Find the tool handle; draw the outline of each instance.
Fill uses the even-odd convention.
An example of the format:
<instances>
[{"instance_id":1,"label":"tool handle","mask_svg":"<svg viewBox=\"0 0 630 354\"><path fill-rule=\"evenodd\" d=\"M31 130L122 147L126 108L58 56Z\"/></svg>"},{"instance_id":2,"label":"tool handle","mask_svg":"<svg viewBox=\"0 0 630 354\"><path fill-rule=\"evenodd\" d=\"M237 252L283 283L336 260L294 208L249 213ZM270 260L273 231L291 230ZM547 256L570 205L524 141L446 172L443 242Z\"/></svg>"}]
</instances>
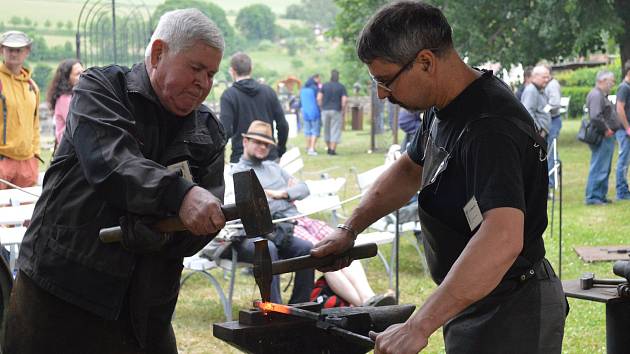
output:
<instances>
[{"instance_id":1,"label":"tool handle","mask_svg":"<svg viewBox=\"0 0 630 354\"><path fill-rule=\"evenodd\" d=\"M157 222L152 226L153 230L162 233L169 233L187 230L181 221L178 217L168 217ZM104 228L99 231L99 238L104 243L111 243L120 242L122 239L122 231L120 226L113 226L115 227ZM230 204L221 206L221 209L225 217L226 221L234 220L240 218L235 204Z\"/></svg>"},{"instance_id":2,"label":"tool handle","mask_svg":"<svg viewBox=\"0 0 630 354\"><path fill-rule=\"evenodd\" d=\"M375 343L373 340L368 337L364 336L342 328L338 327L331 326L328 330L334 334L338 336L342 337L348 341L363 347L374 349Z\"/></svg>"},{"instance_id":3,"label":"tool handle","mask_svg":"<svg viewBox=\"0 0 630 354\"><path fill-rule=\"evenodd\" d=\"M277 261L272 263L272 274L283 274L305 269L322 267L331 265L338 259L344 257L348 257L353 260L368 258L375 256L378 250L376 243L367 243L350 249L339 255L328 255L324 257L318 258L308 255Z\"/></svg>"}]
</instances>

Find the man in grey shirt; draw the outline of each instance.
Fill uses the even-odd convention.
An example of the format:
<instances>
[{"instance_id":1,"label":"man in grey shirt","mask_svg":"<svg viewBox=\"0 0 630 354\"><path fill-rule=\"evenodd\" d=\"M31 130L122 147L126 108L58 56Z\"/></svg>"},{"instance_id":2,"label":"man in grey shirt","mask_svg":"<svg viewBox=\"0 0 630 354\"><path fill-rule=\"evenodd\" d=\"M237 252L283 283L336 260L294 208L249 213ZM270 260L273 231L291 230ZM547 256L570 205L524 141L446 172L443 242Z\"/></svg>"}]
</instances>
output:
<instances>
[{"instance_id":1,"label":"man in grey shirt","mask_svg":"<svg viewBox=\"0 0 630 354\"><path fill-rule=\"evenodd\" d=\"M336 69L331 71L331 80L324 84L317 97L318 104L320 105L322 112L322 119L324 123L324 136L328 149L327 153L330 155L336 155L336 148L341 139L341 134L343 122L343 113L345 109L347 101L347 93L344 85L339 82L339 73Z\"/></svg>"},{"instance_id":2,"label":"man in grey shirt","mask_svg":"<svg viewBox=\"0 0 630 354\"><path fill-rule=\"evenodd\" d=\"M266 160L270 149L275 143L272 134L271 124L256 120L251 123L247 132L242 134L243 140L243 154L237 164L232 167L232 173L253 169L265 190L272 215L274 219L296 215L297 211L292 203L309 195L309 190L304 182L293 183L294 179L275 162ZM312 247L312 243L293 236L293 223L278 223L269 239L269 249L272 261L301 256L309 254ZM299 271L295 272L295 282L291 298L288 303L298 303L310 301L310 295L314 282L314 268ZM239 260L252 262L254 258L254 247L253 240L247 238L232 246L237 250ZM271 301L277 303L282 303L279 276L275 275L272 280Z\"/></svg>"},{"instance_id":3,"label":"man in grey shirt","mask_svg":"<svg viewBox=\"0 0 630 354\"><path fill-rule=\"evenodd\" d=\"M561 103L561 87L559 83L555 78L551 78L544 90L545 95L547 98L550 111L549 112L551 118L550 123L550 130L546 140L548 145L548 171L552 170L557 159L558 155L557 151L555 148L554 142L559 136L562 125L562 121L560 113ZM552 188L555 186L555 174L553 173L549 175L549 187Z\"/></svg>"},{"instance_id":4,"label":"man in grey shirt","mask_svg":"<svg viewBox=\"0 0 630 354\"><path fill-rule=\"evenodd\" d=\"M551 117L548 106L548 100L544 93L544 90L550 80L550 75L549 70L544 66L540 65L533 68L530 83L526 86L521 97L521 102L533 118L536 127L542 137L547 137L549 134L551 126Z\"/></svg>"},{"instance_id":5,"label":"man in grey shirt","mask_svg":"<svg viewBox=\"0 0 630 354\"><path fill-rule=\"evenodd\" d=\"M612 104L607 97L615 83L614 74L609 71L601 71L597 74L595 87L587 94L586 103L591 124L603 135L602 141L597 145L589 144L592 153L585 194L585 203L588 205L599 205L611 203L612 201L606 198L608 187L608 179L610 174L612 158L614 150L614 140L613 136L615 131L622 127L617 119L615 111Z\"/></svg>"}]
</instances>

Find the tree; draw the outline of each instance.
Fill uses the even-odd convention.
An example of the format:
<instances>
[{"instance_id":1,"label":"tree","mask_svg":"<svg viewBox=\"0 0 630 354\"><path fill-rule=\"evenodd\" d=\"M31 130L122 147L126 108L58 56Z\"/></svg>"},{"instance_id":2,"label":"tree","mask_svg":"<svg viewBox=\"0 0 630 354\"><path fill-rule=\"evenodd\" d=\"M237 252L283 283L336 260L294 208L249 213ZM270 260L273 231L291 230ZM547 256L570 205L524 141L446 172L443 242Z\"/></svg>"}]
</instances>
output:
<instances>
[{"instance_id":1,"label":"tree","mask_svg":"<svg viewBox=\"0 0 630 354\"><path fill-rule=\"evenodd\" d=\"M236 20L235 25L248 40L273 39L275 31L275 16L269 6L261 4L255 4L242 8L238 13Z\"/></svg>"},{"instance_id":2,"label":"tree","mask_svg":"<svg viewBox=\"0 0 630 354\"><path fill-rule=\"evenodd\" d=\"M72 21L68 20L65 24L65 26L66 30L71 31L73 29L73 25Z\"/></svg>"},{"instance_id":3,"label":"tree","mask_svg":"<svg viewBox=\"0 0 630 354\"><path fill-rule=\"evenodd\" d=\"M228 21L224 10L216 4L202 1L200 0L167 0L157 7L154 12L152 17L156 22L165 12L178 9L191 8L195 8L199 10L211 19L219 28L223 34L226 45L226 50L224 51L228 54L232 53L238 42L233 28Z\"/></svg>"},{"instance_id":4,"label":"tree","mask_svg":"<svg viewBox=\"0 0 630 354\"><path fill-rule=\"evenodd\" d=\"M59 30L63 29L64 23L63 21L58 21L56 24L57 29Z\"/></svg>"},{"instance_id":5,"label":"tree","mask_svg":"<svg viewBox=\"0 0 630 354\"><path fill-rule=\"evenodd\" d=\"M52 78L51 76L53 68L45 64L38 64L33 71L33 80L35 81L41 92L45 92L48 84Z\"/></svg>"},{"instance_id":6,"label":"tree","mask_svg":"<svg viewBox=\"0 0 630 354\"><path fill-rule=\"evenodd\" d=\"M46 28L50 28L52 24L50 20L48 18L44 23L44 27Z\"/></svg>"},{"instance_id":7,"label":"tree","mask_svg":"<svg viewBox=\"0 0 630 354\"><path fill-rule=\"evenodd\" d=\"M29 27L32 25L32 20L25 16L23 19L22 23L26 26Z\"/></svg>"},{"instance_id":8,"label":"tree","mask_svg":"<svg viewBox=\"0 0 630 354\"><path fill-rule=\"evenodd\" d=\"M288 6L286 10L286 18L293 19L299 19L313 25L319 24L325 28L331 28L335 23L335 19L339 9L333 0L301 0L301 4L293 4Z\"/></svg>"},{"instance_id":9,"label":"tree","mask_svg":"<svg viewBox=\"0 0 630 354\"><path fill-rule=\"evenodd\" d=\"M12 16L9 21L10 24L14 26L18 26L22 24L22 18L21 18L17 16Z\"/></svg>"}]
</instances>

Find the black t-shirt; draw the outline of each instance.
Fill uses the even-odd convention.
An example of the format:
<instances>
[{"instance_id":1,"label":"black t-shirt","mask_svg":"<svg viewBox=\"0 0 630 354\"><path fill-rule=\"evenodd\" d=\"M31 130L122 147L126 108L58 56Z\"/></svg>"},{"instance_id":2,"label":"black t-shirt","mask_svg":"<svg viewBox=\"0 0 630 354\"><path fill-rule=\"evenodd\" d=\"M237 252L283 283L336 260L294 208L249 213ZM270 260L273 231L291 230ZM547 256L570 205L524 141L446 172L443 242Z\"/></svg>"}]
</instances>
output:
<instances>
[{"instance_id":1,"label":"black t-shirt","mask_svg":"<svg viewBox=\"0 0 630 354\"><path fill-rule=\"evenodd\" d=\"M323 85L321 92L323 96L322 101L322 110L330 110L341 111L342 107L342 96L348 96L344 85L338 82L330 81Z\"/></svg>"},{"instance_id":2,"label":"black t-shirt","mask_svg":"<svg viewBox=\"0 0 630 354\"><path fill-rule=\"evenodd\" d=\"M421 203L426 212L466 238L466 243L452 242L463 246L440 248L451 254L448 259L456 259L478 228L471 230L463 210L466 203L474 196L482 213L495 208L510 207L522 210L525 215L524 245L521 256L533 263L544 257L545 251L542 236L547 225L547 189L548 183L546 161L540 161L545 152L522 130L514 123L504 118L511 117L524 123L528 127L534 125L531 117L509 89L489 72L485 72L442 110L432 109L427 112L423 121L407 151L411 159L420 165L424 165L424 147L422 137L436 118L436 144L453 154L447 168L427 190ZM455 143L466 123L486 114L493 115L472 122L453 151ZM520 258L516 267L527 266ZM443 265L449 270L453 264ZM440 240L446 245L449 240Z\"/></svg>"}]
</instances>

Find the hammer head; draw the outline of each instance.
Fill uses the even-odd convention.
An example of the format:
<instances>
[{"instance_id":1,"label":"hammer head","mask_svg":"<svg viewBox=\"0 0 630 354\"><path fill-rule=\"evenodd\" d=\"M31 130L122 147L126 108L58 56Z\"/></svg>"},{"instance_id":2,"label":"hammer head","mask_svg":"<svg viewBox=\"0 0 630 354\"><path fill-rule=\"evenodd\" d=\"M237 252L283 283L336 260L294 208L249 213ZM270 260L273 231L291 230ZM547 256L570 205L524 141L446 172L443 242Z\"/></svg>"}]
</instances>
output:
<instances>
[{"instance_id":1,"label":"hammer head","mask_svg":"<svg viewBox=\"0 0 630 354\"><path fill-rule=\"evenodd\" d=\"M251 169L248 171L238 172L233 175L235 199L235 204L246 234L251 237L261 236L273 232L273 227L272 220L268 204L266 195L254 171Z\"/></svg>"},{"instance_id":2,"label":"hammer head","mask_svg":"<svg viewBox=\"0 0 630 354\"><path fill-rule=\"evenodd\" d=\"M582 290L587 290L593 288L594 282L594 273L583 273L580 278L580 286Z\"/></svg>"},{"instance_id":3,"label":"hammer head","mask_svg":"<svg viewBox=\"0 0 630 354\"><path fill-rule=\"evenodd\" d=\"M273 278L272 269L272 262L268 246L268 240L262 238L254 242L255 247L253 271L256 283L260 289L261 297L263 302L270 302L271 284Z\"/></svg>"}]
</instances>

